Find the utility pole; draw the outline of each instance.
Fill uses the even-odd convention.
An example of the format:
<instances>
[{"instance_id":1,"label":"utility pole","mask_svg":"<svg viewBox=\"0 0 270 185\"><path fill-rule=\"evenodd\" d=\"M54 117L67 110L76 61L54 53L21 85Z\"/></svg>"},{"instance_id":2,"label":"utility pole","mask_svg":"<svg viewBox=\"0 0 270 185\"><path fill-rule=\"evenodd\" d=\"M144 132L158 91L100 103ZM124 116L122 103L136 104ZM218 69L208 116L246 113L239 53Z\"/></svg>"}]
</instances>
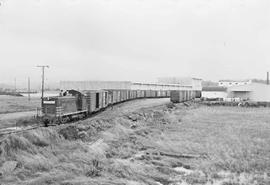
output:
<instances>
[{"instance_id":1,"label":"utility pole","mask_svg":"<svg viewBox=\"0 0 270 185\"><path fill-rule=\"evenodd\" d=\"M44 74L45 68L49 68L49 66L47 65L39 65L41 66L36 66L42 68L42 88L41 103L41 109L43 107L43 103L44 93Z\"/></svg>"},{"instance_id":2,"label":"utility pole","mask_svg":"<svg viewBox=\"0 0 270 185\"><path fill-rule=\"evenodd\" d=\"M30 92L31 94L30 89L30 77L28 77L28 101L30 101Z\"/></svg>"}]
</instances>

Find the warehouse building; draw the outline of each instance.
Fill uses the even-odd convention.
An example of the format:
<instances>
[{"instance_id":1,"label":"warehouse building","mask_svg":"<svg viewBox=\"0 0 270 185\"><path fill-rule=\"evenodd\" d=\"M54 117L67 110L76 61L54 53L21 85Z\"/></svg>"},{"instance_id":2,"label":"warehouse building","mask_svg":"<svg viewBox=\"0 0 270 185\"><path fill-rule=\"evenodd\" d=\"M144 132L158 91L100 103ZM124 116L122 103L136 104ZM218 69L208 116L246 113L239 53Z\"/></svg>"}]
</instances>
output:
<instances>
[{"instance_id":1,"label":"warehouse building","mask_svg":"<svg viewBox=\"0 0 270 185\"><path fill-rule=\"evenodd\" d=\"M171 84L151 83L146 83L123 81L61 81L60 84L60 89L64 90L68 89L72 89L80 91L87 90L92 90L111 89L120 89L141 90L193 90L194 87L191 85Z\"/></svg>"},{"instance_id":2,"label":"warehouse building","mask_svg":"<svg viewBox=\"0 0 270 185\"><path fill-rule=\"evenodd\" d=\"M161 77L163 78L158 78L158 83L167 84L178 84L184 86L192 86L193 90L202 91L202 79L196 78L184 77L186 78L182 77Z\"/></svg>"},{"instance_id":3,"label":"warehouse building","mask_svg":"<svg viewBox=\"0 0 270 185\"><path fill-rule=\"evenodd\" d=\"M131 89L132 83L128 81L61 81L60 84L60 89L64 90L68 89L72 89L80 91L85 90L92 90L111 89Z\"/></svg>"},{"instance_id":4,"label":"warehouse building","mask_svg":"<svg viewBox=\"0 0 270 185\"><path fill-rule=\"evenodd\" d=\"M245 101L266 102L270 102L270 85L259 83L252 82L252 83L244 85L240 85L228 87L204 87L202 90L202 97L208 99L216 99L214 98L222 99L225 101Z\"/></svg>"},{"instance_id":5,"label":"warehouse building","mask_svg":"<svg viewBox=\"0 0 270 185\"><path fill-rule=\"evenodd\" d=\"M178 84L168 84L152 83L145 83L135 82L133 83L132 84L131 89L134 90L139 90L137 89L142 90L192 90L193 87L191 86L186 86Z\"/></svg>"},{"instance_id":6,"label":"warehouse building","mask_svg":"<svg viewBox=\"0 0 270 185\"><path fill-rule=\"evenodd\" d=\"M245 85L240 86L236 86L228 88L228 98L238 98L242 100L247 100L261 102L270 102L270 85L259 83L254 83L253 81L253 83Z\"/></svg>"},{"instance_id":7,"label":"warehouse building","mask_svg":"<svg viewBox=\"0 0 270 185\"><path fill-rule=\"evenodd\" d=\"M227 88L225 87L214 86L212 87L203 87L202 90L202 98L209 99L218 99L225 100L228 96Z\"/></svg>"}]
</instances>

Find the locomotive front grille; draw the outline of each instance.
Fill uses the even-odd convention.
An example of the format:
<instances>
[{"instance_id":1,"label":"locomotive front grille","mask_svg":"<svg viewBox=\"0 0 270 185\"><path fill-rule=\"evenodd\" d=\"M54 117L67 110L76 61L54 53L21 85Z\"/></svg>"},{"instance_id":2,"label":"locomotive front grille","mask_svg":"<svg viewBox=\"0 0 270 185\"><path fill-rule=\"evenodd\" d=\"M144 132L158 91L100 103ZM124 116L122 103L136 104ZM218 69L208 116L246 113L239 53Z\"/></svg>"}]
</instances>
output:
<instances>
[{"instance_id":1,"label":"locomotive front grille","mask_svg":"<svg viewBox=\"0 0 270 185\"><path fill-rule=\"evenodd\" d=\"M63 107L56 107L56 117L61 117L63 114Z\"/></svg>"}]
</instances>

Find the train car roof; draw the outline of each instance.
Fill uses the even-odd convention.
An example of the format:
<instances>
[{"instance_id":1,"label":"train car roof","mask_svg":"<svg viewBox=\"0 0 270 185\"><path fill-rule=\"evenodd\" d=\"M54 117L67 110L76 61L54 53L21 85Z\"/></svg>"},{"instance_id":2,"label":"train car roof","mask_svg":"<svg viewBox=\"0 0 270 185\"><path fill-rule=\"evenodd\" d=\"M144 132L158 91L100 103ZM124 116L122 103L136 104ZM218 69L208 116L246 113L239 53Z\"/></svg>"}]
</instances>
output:
<instances>
[{"instance_id":1,"label":"train car roof","mask_svg":"<svg viewBox=\"0 0 270 185\"><path fill-rule=\"evenodd\" d=\"M71 99L72 97L72 99L76 97L72 96L52 96L50 97L45 97L44 96L43 101L49 100L47 101L51 100L62 99Z\"/></svg>"},{"instance_id":2,"label":"train car roof","mask_svg":"<svg viewBox=\"0 0 270 185\"><path fill-rule=\"evenodd\" d=\"M73 95L78 94L84 94L80 91L76 91L78 90L70 89L72 90L68 90L64 91L67 92Z\"/></svg>"},{"instance_id":3,"label":"train car roof","mask_svg":"<svg viewBox=\"0 0 270 185\"><path fill-rule=\"evenodd\" d=\"M78 94L80 94L84 96L88 93L103 92L108 92L105 90L84 90L82 91L72 89L68 90L67 90L63 92L68 92L68 93L73 95L74 96Z\"/></svg>"},{"instance_id":4,"label":"train car roof","mask_svg":"<svg viewBox=\"0 0 270 185\"><path fill-rule=\"evenodd\" d=\"M106 92L106 90L85 90L80 92L83 92L81 93L94 92Z\"/></svg>"}]
</instances>

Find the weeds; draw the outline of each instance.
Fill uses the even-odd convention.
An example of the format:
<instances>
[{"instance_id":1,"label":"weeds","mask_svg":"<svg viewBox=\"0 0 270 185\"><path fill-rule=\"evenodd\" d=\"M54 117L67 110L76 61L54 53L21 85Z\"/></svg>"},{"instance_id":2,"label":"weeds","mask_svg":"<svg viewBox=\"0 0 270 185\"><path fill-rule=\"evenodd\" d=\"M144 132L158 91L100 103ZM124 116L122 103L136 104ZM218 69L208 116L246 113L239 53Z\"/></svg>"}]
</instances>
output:
<instances>
[{"instance_id":1,"label":"weeds","mask_svg":"<svg viewBox=\"0 0 270 185\"><path fill-rule=\"evenodd\" d=\"M216 107L192 106L186 107L180 104L176 105L169 104L152 108L145 108L141 110L116 117L110 117L92 121L86 120L78 124L62 125L58 127L43 128L9 136L0 143L0 172L4 163L8 161L15 161L18 165L9 174L3 175L0 179L5 184L55 184L70 185L93 184L149 184L158 185L163 184L171 185L179 183L198 184L216 183L229 185L248 184L269 184L270 159L269 155L270 149L270 127L268 123L270 110L264 109L247 109L235 107Z\"/></svg>"}]
</instances>

